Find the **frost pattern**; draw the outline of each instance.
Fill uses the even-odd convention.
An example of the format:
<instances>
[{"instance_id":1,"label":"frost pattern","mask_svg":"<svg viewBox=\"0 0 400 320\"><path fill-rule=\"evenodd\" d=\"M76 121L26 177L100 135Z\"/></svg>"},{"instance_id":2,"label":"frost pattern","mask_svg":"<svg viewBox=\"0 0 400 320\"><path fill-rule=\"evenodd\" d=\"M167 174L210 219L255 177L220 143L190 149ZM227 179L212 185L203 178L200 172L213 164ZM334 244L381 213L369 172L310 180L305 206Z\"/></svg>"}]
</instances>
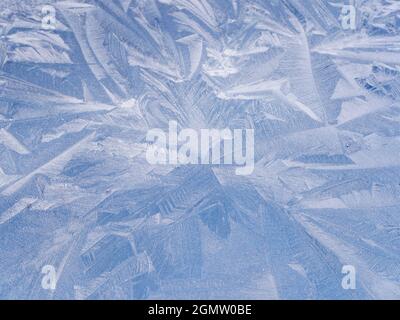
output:
<instances>
[{"instance_id":1,"label":"frost pattern","mask_svg":"<svg viewBox=\"0 0 400 320\"><path fill-rule=\"evenodd\" d=\"M21 1L1 0L0 11L0 298L13 299L373 299L400 298L400 2L396 0L354 0L357 13L356 30L344 30L340 20L342 1L308 0L151 0ZM166 128L172 119L184 128L254 128L255 134L256 169L251 176L236 176L228 166L151 166L145 161L146 133L151 128ZM344 290L341 286L343 265L354 265L357 271L357 290ZM51 2L57 12L55 30L43 30L41 8ZM41 268L47 264L56 267L57 289L43 290Z\"/></svg>"}]
</instances>

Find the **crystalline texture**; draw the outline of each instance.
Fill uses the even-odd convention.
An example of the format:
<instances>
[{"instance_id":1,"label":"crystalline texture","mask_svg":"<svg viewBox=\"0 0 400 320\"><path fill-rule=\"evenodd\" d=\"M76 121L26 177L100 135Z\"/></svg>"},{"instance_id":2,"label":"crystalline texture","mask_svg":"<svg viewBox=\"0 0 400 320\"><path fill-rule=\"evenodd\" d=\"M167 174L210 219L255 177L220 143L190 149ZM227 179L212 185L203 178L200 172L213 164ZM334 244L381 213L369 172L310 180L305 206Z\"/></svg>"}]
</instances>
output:
<instances>
[{"instance_id":1,"label":"crystalline texture","mask_svg":"<svg viewBox=\"0 0 400 320\"><path fill-rule=\"evenodd\" d=\"M342 1L303 0L266 1L262 0L160 0L0 1L0 299L400 299L400 2L396 0L354 0L355 28L345 28L341 21ZM150 165L146 160L146 133L153 128L167 129L169 121L176 121L181 128L252 128L255 133L255 170L250 176L236 176L229 165ZM345 290L342 286L344 265L355 266L357 289ZM57 284L53 291L42 286L43 266L54 266ZM46 29L42 23L48 13L42 8L50 4L56 13L54 29Z\"/></svg>"}]
</instances>

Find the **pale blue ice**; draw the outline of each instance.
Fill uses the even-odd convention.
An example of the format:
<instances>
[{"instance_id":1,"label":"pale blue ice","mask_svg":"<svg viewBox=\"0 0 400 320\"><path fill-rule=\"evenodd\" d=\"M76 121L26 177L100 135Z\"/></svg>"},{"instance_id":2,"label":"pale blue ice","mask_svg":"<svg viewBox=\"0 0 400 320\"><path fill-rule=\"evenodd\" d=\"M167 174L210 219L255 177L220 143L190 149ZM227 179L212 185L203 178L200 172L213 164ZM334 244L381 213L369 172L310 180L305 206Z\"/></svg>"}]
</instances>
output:
<instances>
[{"instance_id":1,"label":"pale blue ice","mask_svg":"<svg viewBox=\"0 0 400 320\"><path fill-rule=\"evenodd\" d=\"M88 0L84 1L0 0L0 299L400 299L400 0ZM231 165L150 165L146 159L146 133L152 128L167 129L169 121L177 121L181 128L252 128L255 133L255 169L251 175L239 176ZM347 266L353 267L354 286L348 286ZM54 268L55 279L49 279L48 266ZM54 289L47 285L54 280Z\"/></svg>"}]
</instances>

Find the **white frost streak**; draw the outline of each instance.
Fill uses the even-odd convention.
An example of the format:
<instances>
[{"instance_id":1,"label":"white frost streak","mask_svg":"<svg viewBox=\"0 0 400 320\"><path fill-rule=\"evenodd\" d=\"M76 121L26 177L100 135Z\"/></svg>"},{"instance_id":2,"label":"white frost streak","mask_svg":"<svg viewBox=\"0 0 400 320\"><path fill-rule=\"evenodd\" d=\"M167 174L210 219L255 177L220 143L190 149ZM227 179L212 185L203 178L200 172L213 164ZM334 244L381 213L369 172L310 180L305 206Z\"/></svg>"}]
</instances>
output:
<instances>
[{"instance_id":1,"label":"white frost streak","mask_svg":"<svg viewBox=\"0 0 400 320\"><path fill-rule=\"evenodd\" d=\"M3 144L10 149L22 155L25 155L30 153L30 151L20 142L13 135L3 128L1 129L0 130L0 144Z\"/></svg>"},{"instance_id":2,"label":"white frost streak","mask_svg":"<svg viewBox=\"0 0 400 320\"><path fill-rule=\"evenodd\" d=\"M29 206L30 205L36 201L38 199L30 198L24 198L19 201L13 206L9 209L4 212L0 215L0 225L8 221L14 217Z\"/></svg>"},{"instance_id":3,"label":"white frost streak","mask_svg":"<svg viewBox=\"0 0 400 320\"><path fill-rule=\"evenodd\" d=\"M33 177L37 174L46 173L49 171L57 171L62 170L66 162L68 162L74 154L84 148L88 142L90 142L96 133L92 133L78 142L74 145L55 158L40 167L24 177L20 179L7 188L1 193L4 195L9 196L20 189L24 185Z\"/></svg>"},{"instance_id":4,"label":"white frost streak","mask_svg":"<svg viewBox=\"0 0 400 320\"><path fill-rule=\"evenodd\" d=\"M383 276L371 271L364 261L360 258L356 249L322 230L314 224L308 220L305 216L297 215L295 218L301 223L306 230L322 244L334 252L344 265L349 264L355 266L358 275L361 279L360 283L369 294L375 299L394 299L395 297L400 298L400 285L397 283L388 279Z\"/></svg>"}]
</instances>

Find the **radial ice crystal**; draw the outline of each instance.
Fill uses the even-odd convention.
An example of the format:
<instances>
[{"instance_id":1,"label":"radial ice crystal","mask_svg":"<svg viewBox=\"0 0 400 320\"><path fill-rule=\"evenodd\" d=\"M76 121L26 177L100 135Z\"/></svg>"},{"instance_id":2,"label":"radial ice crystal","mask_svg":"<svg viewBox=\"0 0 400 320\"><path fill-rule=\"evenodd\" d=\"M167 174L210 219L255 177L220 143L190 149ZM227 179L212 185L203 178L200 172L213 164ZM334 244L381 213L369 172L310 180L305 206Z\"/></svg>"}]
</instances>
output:
<instances>
[{"instance_id":1,"label":"radial ice crystal","mask_svg":"<svg viewBox=\"0 0 400 320\"><path fill-rule=\"evenodd\" d=\"M0 299L393 299L400 298L400 0L85 0L78 1L0 0ZM176 121L180 128L253 129L255 167L251 175L239 176L231 165L219 164L149 164L146 158L147 134L153 127L167 130L169 121Z\"/></svg>"}]
</instances>

